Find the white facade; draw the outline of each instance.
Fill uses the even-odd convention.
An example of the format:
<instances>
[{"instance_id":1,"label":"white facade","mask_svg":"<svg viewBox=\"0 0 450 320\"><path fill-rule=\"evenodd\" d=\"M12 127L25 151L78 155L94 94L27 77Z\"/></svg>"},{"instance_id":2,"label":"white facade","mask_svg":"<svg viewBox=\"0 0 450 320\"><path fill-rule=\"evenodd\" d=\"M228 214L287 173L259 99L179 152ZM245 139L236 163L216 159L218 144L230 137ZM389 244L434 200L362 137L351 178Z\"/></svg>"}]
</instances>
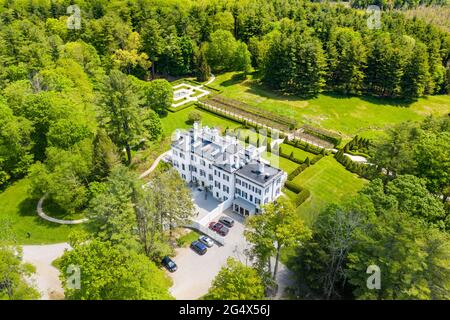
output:
<instances>
[{"instance_id":1,"label":"white facade","mask_svg":"<svg viewBox=\"0 0 450 320\"><path fill-rule=\"evenodd\" d=\"M194 127L187 131L176 130L175 136L172 145L172 163L184 180L189 183L193 183L206 188L212 193L213 197L222 202L232 199L234 200L226 202L231 204L234 211L246 216L252 214L259 213L260 205L273 201L280 196L282 187L287 177L286 172L262 162L261 155L265 148L257 148L253 146L242 146L235 137L227 136L221 136L216 128L201 127L198 123L194 123Z\"/></svg>"}]
</instances>

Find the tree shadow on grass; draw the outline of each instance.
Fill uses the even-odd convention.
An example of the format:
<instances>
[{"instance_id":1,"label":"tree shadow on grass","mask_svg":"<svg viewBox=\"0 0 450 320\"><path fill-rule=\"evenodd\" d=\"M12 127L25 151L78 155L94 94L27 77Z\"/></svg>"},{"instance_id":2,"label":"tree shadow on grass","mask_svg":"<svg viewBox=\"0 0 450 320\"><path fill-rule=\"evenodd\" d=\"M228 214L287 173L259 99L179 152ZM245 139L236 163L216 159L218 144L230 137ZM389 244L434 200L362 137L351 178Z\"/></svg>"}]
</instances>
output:
<instances>
[{"instance_id":1,"label":"tree shadow on grass","mask_svg":"<svg viewBox=\"0 0 450 320\"><path fill-rule=\"evenodd\" d=\"M19 203L19 215L23 217L33 217L33 223L38 224L36 225L43 226L52 228L56 228L60 226L59 224L53 223L45 220L40 217L37 213L37 204L39 200L40 199L34 198L26 198L26 199ZM28 230L28 232L33 233L33 230Z\"/></svg>"},{"instance_id":2,"label":"tree shadow on grass","mask_svg":"<svg viewBox=\"0 0 450 320\"><path fill-rule=\"evenodd\" d=\"M231 78L220 83L221 86L228 87L245 81L246 79L247 81L247 77L245 74L241 73L236 73L238 74L234 74Z\"/></svg>"},{"instance_id":3,"label":"tree shadow on grass","mask_svg":"<svg viewBox=\"0 0 450 320\"><path fill-rule=\"evenodd\" d=\"M415 102L417 102L417 99L412 99L414 98L408 99L392 98L380 97L368 95L362 95L364 96L359 96L360 99L375 105L389 106L396 107L408 108L409 107Z\"/></svg>"}]
</instances>

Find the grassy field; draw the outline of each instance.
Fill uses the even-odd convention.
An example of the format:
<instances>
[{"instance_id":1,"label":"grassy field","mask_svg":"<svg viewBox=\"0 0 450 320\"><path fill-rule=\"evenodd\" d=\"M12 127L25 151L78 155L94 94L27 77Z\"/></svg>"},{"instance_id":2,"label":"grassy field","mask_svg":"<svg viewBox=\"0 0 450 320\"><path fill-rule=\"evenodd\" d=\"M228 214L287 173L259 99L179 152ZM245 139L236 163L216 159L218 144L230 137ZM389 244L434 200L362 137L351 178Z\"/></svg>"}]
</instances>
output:
<instances>
[{"instance_id":1,"label":"grassy field","mask_svg":"<svg viewBox=\"0 0 450 320\"><path fill-rule=\"evenodd\" d=\"M273 153L264 152L262 155L263 158L269 161L272 166L279 168L285 171L289 174L299 166L298 164L285 158L280 157L277 155L271 154Z\"/></svg>"},{"instance_id":2,"label":"grassy field","mask_svg":"<svg viewBox=\"0 0 450 320\"><path fill-rule=\"evenodd\" d=\"M233 78L234 72L218 75L210 86L222 91L223 96L241 101L254 106L283 115L292 117L298 120L299 124L309 124L331 130L343 135L346 140L357 134L370 138L379 135L383 129L394 124L409 120L420 120L430 114L442 115L450 112L450 96L445 95L422 98L412 103L367 97L346 97L330 94L321 94L315 98L306 100L296 96L284 96L263 87L250 77L244 81Z\"/></svg>"},{"instance_id":3,"label":"grassy field","mask_svg":"<svg viewBox=\"0 0 450 320\"><path fill-rule=\"evenodd\" d=\"M314 158L315 156L315 154L311 153L284 143L284 144L281 145L281 151L284 153L289 154L292 152L294 153L294 157L298 159L304 161L308 156L310 160Z\"/></svg>"},{"instance_id":4,"label":"grassy field","mask_svg":"<svg viewBox=\"0 0 450 320\"><path fill-rule=\"evenodd\" d=\"M202 115L202 125L206 125L211 127L215 126L223 130L225 130L227 126L231 129L241 126L238 122L235 122L230 120L216 115L207 111L202 110L192 106L177 112L173 113L169 112L167 116L161 119L164 133L167 137L173 134L176 129L180 128L180 129L192 127L192 125L187 122L189 113L194 110Z\"/></svg>"},{"instance_id":5,"label":"grassy field","mask_svg":"<svg viewBox=\"0 0 450 320\"><path fill-rule=\"evenodd\" d=\"M367 181L348 171L331 156L328 156L323 158L315 164L298 175L293 181L310 190L312 196L298 208L300 214L307 222L311 223L322 209L330 203L337 203L356 194L364 185Z\"/></svg>"},{"instance_id":6,"label":"grassy field","mask_svg":"<svg viewBox=\"0 0 450 320\"><path fill-rule=\"evenodd\" d=\"M46 221L39 217L36 212L37 199L30 198L28 194L29 180L25 178L15 183L0 194L0 219L10 223L18 244L43 244L63 242L68 240L69 233L74 230L84 228L80 225L71 226L65 225L60 225ZM26 234L29 233L30 237Z\"/></svg>"},{"instance_id":7,"label":"grassy field","mask_svg":"<svg viewBox=\"0 0 450 320\"><path fill-rule=\"evenodd\" d=\"M310 190L311 192L311 197L297 208L299 215L305 220L307 224L311 225L319 213L328 205L332 203L337 203L354 195L362 188L367 181L348 171L331 156L327 156L308 168L297 176L293 181ZM286 263L294 253L294 249L290 248L283 248L281 256L281 261ZM286 189L283 190L287 197L291 199L296 195Z\"/></svg>"}]
</instances>

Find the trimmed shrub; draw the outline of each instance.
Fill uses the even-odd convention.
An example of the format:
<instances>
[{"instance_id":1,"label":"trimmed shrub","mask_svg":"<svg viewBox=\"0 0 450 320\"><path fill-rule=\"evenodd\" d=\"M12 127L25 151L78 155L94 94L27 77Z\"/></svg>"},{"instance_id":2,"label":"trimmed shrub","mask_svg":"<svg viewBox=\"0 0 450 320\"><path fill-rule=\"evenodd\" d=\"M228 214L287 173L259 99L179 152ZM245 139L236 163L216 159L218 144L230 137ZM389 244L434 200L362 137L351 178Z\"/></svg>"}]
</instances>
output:
<instances>
[{"instance_id":1,"label":"trimmed shrub","mask_svg":"<svg viewBox=\"0 0 450 320\"><path fill-rule=\"evenodd\" d=\"M192 123L191 124L197 121L201 121L202 117L202 116L198 111L192 110L194 111L189 112L188 117L188 123Z\"/></svg>"},{"instance_id":2,"label":"trimmed shrub","mask_svg":"<svg viewBox=\"0 0 450 320\"><path fill-rule=\"evenodd\" d=\"M298 193L299 193L304 189L301 186L291 181L286 181L285 183L285 187L289 190L297 194Z\"/></svg>"},{"instance_id":3,"label":"trimmed shrub","mask_svg":"<svg viewBox=\"0 0 450 320\"><path fill-rule=\"evenodd\" d=\"M294 202L295 207L297 207L301 205L304 202L310 197L310 192L308 189L304 189L299 193L298 193L296 197L293 202Z\"/></svg>"}]
</instances>

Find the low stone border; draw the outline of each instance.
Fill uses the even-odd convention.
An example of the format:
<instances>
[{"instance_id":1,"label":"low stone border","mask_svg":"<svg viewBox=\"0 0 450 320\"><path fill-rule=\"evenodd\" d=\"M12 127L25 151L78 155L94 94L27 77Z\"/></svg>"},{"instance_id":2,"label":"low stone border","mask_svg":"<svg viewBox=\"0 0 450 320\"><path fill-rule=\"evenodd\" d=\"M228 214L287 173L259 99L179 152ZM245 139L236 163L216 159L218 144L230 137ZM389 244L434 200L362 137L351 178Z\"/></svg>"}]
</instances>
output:
<instances>
[{"instance_id":1,"label":"low stone border","mask_svg":"<svg viewBox=\"0 0 450 320\"><path fill-rule=\"evenodd\" d=\"M43 202L45 199L47 195L45 195L38 201L37 208L37 212L40 217L50 222L59 223L57 224L71 225L80 224L85 222L89 220L87 218L76 220L67 220L57 219L46 215L42 208Z\"/></svg>"}]
</instances>

